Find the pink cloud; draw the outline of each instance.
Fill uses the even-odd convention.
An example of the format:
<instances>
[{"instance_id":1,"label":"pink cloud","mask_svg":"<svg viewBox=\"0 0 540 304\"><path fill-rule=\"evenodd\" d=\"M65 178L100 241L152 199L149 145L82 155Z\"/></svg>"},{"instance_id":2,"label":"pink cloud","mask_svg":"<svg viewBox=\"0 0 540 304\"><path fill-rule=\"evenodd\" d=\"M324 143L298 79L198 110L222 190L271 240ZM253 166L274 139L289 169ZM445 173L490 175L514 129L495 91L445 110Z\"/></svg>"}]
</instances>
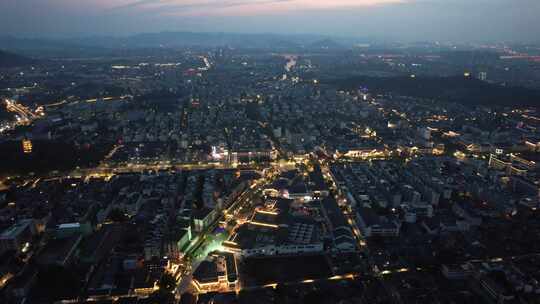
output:
<instances>
[{"instance_id":1,"label":"pink cloud","mask_svg":"<svg viewBox=\"0 0 540 304\"><path fill-rule=\"evenodd\" d=\"M319 10L362 7L405 2L411 0L118 0L114 1L98 0L100 4L110 9L123 10L132 10L142 12L158 12L165 15L192 16L213 16L217 15L230 16L236 16L259 15L307 10Z\"/></svg>"},{"instance_id":2,"label":"pink cloud","mask_svg":"<svg viewBox=\"0 0 540 304\"><path fill-rule=\"evenodd\" d=\"M350 8L372 6L385 4L405 2L402 0L291 0L284 2L274 2L263 4L249 4L237 7L238 8L226 8L220 11L227 15L231 15L238 14L242 15L259 14L284 12L291 11L314 10L322 10L331 9Z\"/></svg>"}]
</instances>

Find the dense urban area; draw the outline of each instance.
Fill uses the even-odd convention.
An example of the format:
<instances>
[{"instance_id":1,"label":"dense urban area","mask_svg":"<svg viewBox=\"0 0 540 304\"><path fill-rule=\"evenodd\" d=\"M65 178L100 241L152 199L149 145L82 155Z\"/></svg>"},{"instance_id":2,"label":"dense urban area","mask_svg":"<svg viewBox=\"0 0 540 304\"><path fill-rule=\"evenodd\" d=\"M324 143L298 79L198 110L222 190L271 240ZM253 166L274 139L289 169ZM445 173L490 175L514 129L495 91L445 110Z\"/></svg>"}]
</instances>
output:
<instances>
[{"instance_id":1,"label":"dense urban area","mask_svg":"<svg viewBox=\"0 0 540 304\"><path fill-rule=\"evenodd\" d=\"M476 44L356 44L348 47L328 38L299 46L208 46L110 49L107 53L76 52L0 53L0 99L0 303L104 303L117 304L174 303L540 303L540 47L532 45Z\"/></svg>"}]
</instances>

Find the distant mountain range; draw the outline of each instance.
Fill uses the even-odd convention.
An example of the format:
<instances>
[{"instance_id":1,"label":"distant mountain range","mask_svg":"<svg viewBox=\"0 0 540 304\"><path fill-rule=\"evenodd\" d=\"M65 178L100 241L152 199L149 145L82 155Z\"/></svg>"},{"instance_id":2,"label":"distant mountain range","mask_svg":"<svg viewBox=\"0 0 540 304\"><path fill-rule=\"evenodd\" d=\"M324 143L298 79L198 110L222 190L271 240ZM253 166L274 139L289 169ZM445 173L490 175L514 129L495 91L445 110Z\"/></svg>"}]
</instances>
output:
<instances>
[{"instance_id":1,"label":"distant mountain range","mask_svg":"<svg viewBox=\"0 0 540 304\"><path fill-rule=\"evenodd\" d=\"M7 52L0 50L0 68L8 68L22 66L29 65L35 62L35 60L30 58L9 52Z\"/></svg>"},{"instance_id":2,"label":"distant mountain range","mask_svg":"<svg viewBox=\"0 0 540 304\"><path fill-rule=\"evenodd\" d=\"M22 53L43 56L60 52L70 53L83 55L118 49L157 48L200 47L210 47L227 46L239 48L265 48L293 50L302 48L315 49L330 49L349 48L358 43L366 43L368 39L344 38L332 38L322 35L310 35L251 34L229 33L218 33L170 32L161 32L159 33L145 33L122 37L98 36L76 38L54 39L32 38L22 38L11 36L0 36L0 45L10 51L17 51Z\"/></svg>"},{"instance_id":3,"label":"distant mountain range","mask_svg":"<svg viewBox=\"0 0 540 304\"><path fill-rule=\"evenodd\" d=\"M174 47L197 46L205 47L226 46L249 48L262 48L266 47L283 48L297 47L322 39L322 36L312 35L306 35L288 36L273 34L247 34L225 33L203 33L181 32L163 32L159 33L146 33L123 37L94 37L69 40L73 44L95 46L106 48L141 48Z\"/></svg>"}]
</instances>

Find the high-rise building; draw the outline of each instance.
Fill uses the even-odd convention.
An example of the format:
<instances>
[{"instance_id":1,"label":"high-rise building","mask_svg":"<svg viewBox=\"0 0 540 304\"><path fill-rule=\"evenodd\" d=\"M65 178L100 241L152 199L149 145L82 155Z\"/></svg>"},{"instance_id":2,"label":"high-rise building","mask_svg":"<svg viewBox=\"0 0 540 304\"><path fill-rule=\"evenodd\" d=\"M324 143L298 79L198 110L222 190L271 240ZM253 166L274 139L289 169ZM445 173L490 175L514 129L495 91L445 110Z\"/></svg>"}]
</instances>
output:
<instances>
[{"instance_id":1,"label":"high-rise building","mask_svg":"<svg viewBox=\"0 0 540 304\"><path fill-rule=\"evenodd\" d=\"M31 153L33 148L32 143L29 139L23 139L22 141L22 145L23 151L26 155L27 154Z\"/></svg>"},{"instance_id":2,"label":"high-rise building","mask_svg":"<svg viewBox=\"0 0 540 304\"><path fill-rule=\"evenodd\" d=\"M478 75L478 79L484 81L488 80L487 79L487 73L485 72L480 72Z\"/></svg>"}]
</instances>

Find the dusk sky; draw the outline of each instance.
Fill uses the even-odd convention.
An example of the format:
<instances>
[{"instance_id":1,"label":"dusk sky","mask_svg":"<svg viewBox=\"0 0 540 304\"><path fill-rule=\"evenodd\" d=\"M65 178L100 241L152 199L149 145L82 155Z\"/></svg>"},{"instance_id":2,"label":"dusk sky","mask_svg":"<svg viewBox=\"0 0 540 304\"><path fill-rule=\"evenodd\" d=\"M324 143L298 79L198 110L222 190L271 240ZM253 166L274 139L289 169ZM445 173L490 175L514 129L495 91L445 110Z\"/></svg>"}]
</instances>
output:
<instances>
[{"instance_id":1,"label":"dusk sky","mask_svg":"<svg viewBox=\"0 0 540 304\"><path fill-rule=\"evenodd\" d=\"M108 35L121 35L145 32L172 31L262 33L312 33L403 40L425 40L540 41L540 0L534 0L0 0L0 34L41 36Z\"/></svg>"}]
</instances>

